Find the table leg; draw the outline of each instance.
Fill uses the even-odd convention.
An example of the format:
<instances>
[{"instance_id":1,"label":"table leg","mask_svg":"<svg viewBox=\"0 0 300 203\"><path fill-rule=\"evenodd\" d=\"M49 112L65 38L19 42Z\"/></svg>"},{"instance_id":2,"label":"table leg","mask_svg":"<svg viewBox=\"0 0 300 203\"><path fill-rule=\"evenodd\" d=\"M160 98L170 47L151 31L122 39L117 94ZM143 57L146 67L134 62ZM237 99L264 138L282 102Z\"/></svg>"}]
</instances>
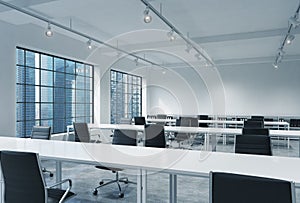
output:
<instances>
[{"instance_id":1,"label":"table leg","mask_svg":"<svg viewBox=\"0 0 300 203\"><path fill-rule=\"evenodd\" d=\"M58 182L62 181L62 165L61 161L56 161L56 182ZM61 188L61 185L57 186Z\"/></svg>"},{"instance_id":2,"label":"table leg","mask_svg":"<svg viewBox=\"0 0 300 203\"><path fill-rule=\"evenodd\" d=\"M146 189L147 183L147 171L141 169L141 170L138 171L137 178L137 203L146 203L147 198L146 193L147 195L147 187Z\"/></svg>"},{"instance_id":3,"label":"table leg","mask_svg":"<svg viewBox=\"0 0 300 203\"><path fill-rule=\"evenodd\" d=\"M177 201L177 175L173 174L170 174L169 177L169 202L172 203L176 203Z\"/></svg>"}]
</instances>

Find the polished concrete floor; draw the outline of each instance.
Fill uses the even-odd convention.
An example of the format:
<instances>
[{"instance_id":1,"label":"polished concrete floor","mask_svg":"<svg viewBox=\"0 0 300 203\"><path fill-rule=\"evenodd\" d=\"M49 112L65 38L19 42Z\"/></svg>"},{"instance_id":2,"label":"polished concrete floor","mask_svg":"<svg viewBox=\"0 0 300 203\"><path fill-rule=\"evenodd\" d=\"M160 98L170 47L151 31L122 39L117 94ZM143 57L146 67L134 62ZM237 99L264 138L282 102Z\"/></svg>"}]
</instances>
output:
<instances>
[{"instance_id":1,"label":"polished concrete floor","mask_svg":"<svg viewBox=\"0 0 300 203\"><path fill-rule=\"evenodd\" d=\"M89 165L82 165L71 163L63 163L63 178L69 178L73 180L73 186L72 191L76 193L76 196L68 201L70 203L82 203L101 202L105 203L124 202L129 202L131 203L136 202L136 185L132 184L122 184L122 188L125 194L124 198L119 198L117 185L113 184L100 188L97 196L93 195L94 186L97 186L102 178L114 178L116 175L109 171L101 170ZM206 203L210 200L208 199L209 189L209 182L207 178L184 176L178 176L178 192L177 196L178 202L182 202L191 203L195 202L200 203ZM162 172L151 172L148 174L147 185L147 202L153 203L168 202L169 193L168 191L169 187L168 182L169 175ZM274 138L272 141L272 150L274 156L280 156L299 157L299 144L298 140L290 140L287 146L287 140L285 140ZM234 145L233 138L229 136L226 139L226 143L224 146L222 138L217 139L219 140L217 146L217 151L232 153L234 152ZM126 170L120 173L121 176L127 176L132 181L136 181L135 171L131 170ZM56 164L52 161L42 161L43 165L55 172L54 165ZM46 175L47 184L53 182L55 178L51 178ZM297 200L300 201L300 189L296 189ZM194 145L192 149L197 150L201 149L202 145Z\"/></svg>"}]
</instances>

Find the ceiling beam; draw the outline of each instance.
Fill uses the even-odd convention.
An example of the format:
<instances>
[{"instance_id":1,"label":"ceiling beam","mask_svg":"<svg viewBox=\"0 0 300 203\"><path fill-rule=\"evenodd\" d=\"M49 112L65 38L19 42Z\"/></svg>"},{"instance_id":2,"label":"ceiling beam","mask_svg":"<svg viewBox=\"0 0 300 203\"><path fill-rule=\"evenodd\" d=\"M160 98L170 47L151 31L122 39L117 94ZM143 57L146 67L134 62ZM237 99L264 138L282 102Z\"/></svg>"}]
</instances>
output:
<instances>
[{"instance_id":1,"label":"ceiling beam","mask_svg":"<svg viewBox=\"0 0 300 203\"><path fill-rule=\"evenodd\" d=\"M227 41L242 40L246 40L260 38L274 37L278 36L282 36L286 35L287 29L285 28L279 28L281 29L276 29L257 31L253 32L237 33L228 34L211 36L199 37L193 37L192 40L197 43L201 44L205 43L222 42ZM295 31L291 34L300 34L300 29L296 29L298 30L293 30Z\"/></svg>"}]
</instances>

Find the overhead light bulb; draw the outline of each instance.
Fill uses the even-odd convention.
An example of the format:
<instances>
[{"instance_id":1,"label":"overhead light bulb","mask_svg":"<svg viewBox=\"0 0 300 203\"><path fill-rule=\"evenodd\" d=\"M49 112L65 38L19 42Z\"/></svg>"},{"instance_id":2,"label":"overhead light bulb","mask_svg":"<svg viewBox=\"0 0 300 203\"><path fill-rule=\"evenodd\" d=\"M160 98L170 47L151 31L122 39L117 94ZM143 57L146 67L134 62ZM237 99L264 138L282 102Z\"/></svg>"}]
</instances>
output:
<instances>
[{"instance_id":1,"label":"overhead light bulb","mask_svg":"<svg viewBox=\"0 0 300 203\"><path fill-rule=\"evenodd\" d=\"M134 58L135 64L137 67L139 64L138 59L137 57L135 60Z\"/></svg>"},{"instance_id":2,"label":"overhead light bulb","mask_svg":"<svg viewBox=\"0 0 300 203\"><path fill-rule=\"evenodd\" d=\"M53 31L52 31L50 23L48 23L48 26L46 31L45 34L47 37L52 37L53 35Z\"/></svg>"},{"instance_id":3,"label":"overhead light bulb","mask_svg":"<svg viewBox=\"0 0 300 203\"><path fill-rule=\"evenodd\" d=\"M87 45L88 49L92 49L92 42L90 38L87 42Z\"/></svg>"},{"instance_id":4,"label":"overhead light bulb","mask_svg":"<svg viewBox=\"0 0 300 203\"><path fill-rule=\"evenodd\" d=\"M149 9L147 6L144 12L144 21L145 23L149 23L153 20L152 19L151 15L149 15Z\"/></svg>"},{"instance_id":5,"label":"overhead light bulb","mask_svg":"<svg viewBox=\"0 0 300 203\"><path fill-rule=\"evenodd\" d=\"M187 46L185 50L188 54L192 48L192 45L188 43L185 45Z\"/></svg>"},{"instance_id":6,"label":"overhead light bulb","mask_svg":"<svg viewBox=\"0 0 300 203\"><path fill-rule=\"evenodd\" d=\"M294 39L295 37L296 36L289 34L291 35L288 35L286 40L286 44L290 45Z\"/></svg>"},{"instance_id":7,"label":"overhead light bulb","mask_svg":"<svg viewBox=\"0 0 300 203\"><path fill-rule=\"evenodd\" d=\"M296 28L300 25L300 21L298 21L298 16L294 17L290 17L289 20L290 24L295 28Z\"/></svg>"},{"instance_id":8,"label":"overhead light bulb","mask_svg":"<svg viewBox=\"0 0 300 203\"><path fill-rule=\"evenodd\" d=\"M200 54L198 53L196 53L195 56L198 60L201 60Z\"/></svg>"},{"instance_id":9,"label":"overhead light bulb","mask_svg":"<svg viewBox=\"0 0 300 203\"><path fill-rule=\"evenodd\" d=\"M174 30L172 29L171 31L167 33L168 38L169 36L170 41L174 41L176 38L174 34Z\"/></svg>"},{"instance_id":10,"label":"overhead light bulb","mask_svg":"<svg viewBox=\"0 0 300 203\"><path fill-rule=\"evenodd\" d=\"M274 62L273 65L274 68L277 69L279 68L277 67L279 67L277 62Z\"/></svg>"}]
</instances>

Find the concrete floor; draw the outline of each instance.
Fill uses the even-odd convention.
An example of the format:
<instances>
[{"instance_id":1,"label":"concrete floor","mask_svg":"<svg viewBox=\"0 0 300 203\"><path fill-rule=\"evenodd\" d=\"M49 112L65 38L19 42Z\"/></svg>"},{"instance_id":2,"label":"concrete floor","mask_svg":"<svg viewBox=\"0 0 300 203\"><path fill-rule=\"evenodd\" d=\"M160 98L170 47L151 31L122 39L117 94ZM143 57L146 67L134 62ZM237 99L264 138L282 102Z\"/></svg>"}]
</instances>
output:
<instances>
[{"instance_id":1,"label":"concrete floor","mask_svg":"<svg viewBox=\"0 0 300 203\"><path fill-rule=\"evenodd\" d=\"M136 202L136 185L132 184L121 184L125 194L124 198L118 198L118 189L116 184L112 184L99 189L98 195L96 196L92 194L94 187L99 184L100 179L105 178L114 178L116 175L109 171L101 170L89 165L83 165L71 163L63 163L63 178L68 178L72 179L73 183L72 191L78 195L66 202L71 203L88 203L95 202L112 203L127 202L131 203ZM209 182L207 178L184 176L178 176L177 198L179 203L186 202L191 203L195 202L200 203L206 203L210 200L208 199L209 189ZM152 202L159 203L168 202L169 194L168 190L169 188L168 182L169 178L168 174L155 172L149 173L147 181L147 202L151 203ZM288 148L287 141L278 139L272 139L272 150L274 156L280 156L299 157L299 144L298 140L290 140ZM226 137L226 145L224 145L220 137L217 146L217 151L232 153L234 152L234 146L233 137ZM127 176L132 181L136 181L135 171L131 170L126 170L120 173L121 176ZM55 172L55 163L52 161L43 161L42 164L52 171ZM54 182L55 178L51 178L46 175L46 182L49 183ZM300 190L296 189L297 200L300 201ZM194 146L194 150L201 149L200 145Z\"/></svg>"}]
</instances>

